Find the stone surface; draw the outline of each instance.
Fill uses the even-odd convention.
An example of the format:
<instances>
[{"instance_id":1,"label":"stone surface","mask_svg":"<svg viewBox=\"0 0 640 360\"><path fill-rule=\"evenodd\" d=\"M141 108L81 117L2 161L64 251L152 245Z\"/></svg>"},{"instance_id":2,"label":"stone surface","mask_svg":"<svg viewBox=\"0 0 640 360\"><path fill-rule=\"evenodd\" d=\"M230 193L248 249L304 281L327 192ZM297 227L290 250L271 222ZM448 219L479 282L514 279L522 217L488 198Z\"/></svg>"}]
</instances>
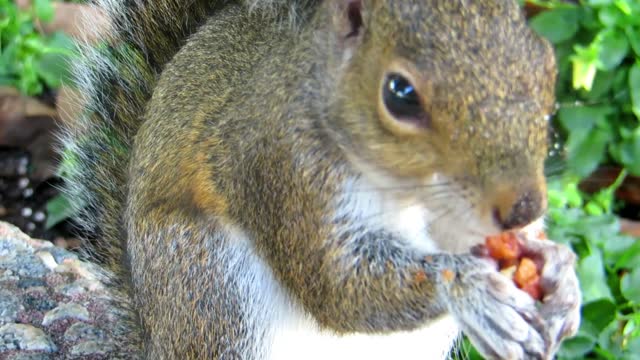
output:
<instances>
[{"instance_id":1,"label":"stone surface","mask_svg":"<svg viewBox=\"0 0 640 360\"><path fill-rule=\"evenodd\" d=\"M23 278L17 282L17 287L25 289L25 288L34 287L43 287L47 285L45 281L43 279L33 278Z\"/></svg>"},{"instance_id":2,"label":"stone surface","mask_svg":"<svg viewBox=\"0 0 640 360\"><path fill-rule=\"evenodd\" d=\"M22 303L25 308L25 310L30 311L43 312L51 310L57 306L57 302L49 297L45 294L38 294L26 293L22 298Z\"/></svg>"},{"instance_id":3,"label":"stone surface","mask_svg":"<svg viewBox=\"0 0 640 360\"><path fill-rule=\"evenodd\" d=\"M103 341L84 341L72 347L70 353L74 356L106 355L111 352L114 347L111 343Z\"/></svg>"},{"instance_id":4,"label":"stone surface","mask_svg":"<svg viewBox=\"0 0 640 360\"><path fill-rule=\"evenodd\" d=\"M7 360L48 360L52 359L51 355L43 353L33 353L19 352L8 356Z\"/></svg>"},{"instance_id":5,"label":"stone surface","mask_svg":"<svg viewBox=\"0 0 640 360\"><path fill-rule=\"evenodd\" d=\"M134 348L125 329L121 312L111 307L109 300L112 295L100 281L105 270L79 259L77 255L56 247L49 242L31 239L13 226L0 222L0 360L51 360L82 359L92 360L107 359L134 359Z\"/></svg>"},{"instance_id":6,"label":"stone surface","mask_svg":"<svg viewBox=\"0 0 640 360\"><path fill-rule=\"evenodd\" d=\"M54 247L44 250L42 250L47 252L52 255L57 264L61 264L66 260L77 260L78 256L77 255L63 249L55 247Z\"/></svg>"},{"instance_id":7,"label":"stone surface","mask_svg":"<svg viewBox=\"0 0 640 360\"><path fill-rule=\"evenodd\" d=\"M42 324L44 327L49 326L55 322L61 320L68 319L72 319L82 321L89 321L89 314L88 310L84 307L80 305L72 303L66 303L59 306L47 312L44 317Z\"/></svg>"},{"instance_id":8,"label":"stone surface","mask_svg":"<svg viewBox=\"0 0 640 360\"><path fill-rule=\"evenodd\" d=\"M0 326L5 324L14 322L17 318L20 311L24 310L24 308L20 301L11 292L4 290L0 290Z\"/></svg>"},{"instance_id":9,"label":"stone surface","mask_svg":"<svg viewBox=\"0 0 640 360\"><path fill-rule=\"evenodd\" d=\"M97 341L105 339L105 335L104 331L94 326L87 323L81 322L77 322L71 326L65 331L64 336L65 340L72 342L76 342L80 340L87 341Z\"/></svg>"},{"instance_id":10,"label":"stone surface","mask_svg":"<svg viewBox=\"0 0 640 360\"><path fill-rule=\"evenodd\" d=\"M43 330L27 324L6 324L0 328L0 352L12 350L25 350L36 351L53 352L57 351L57 347L49 337Z\"/></svg>"}]
</instances>

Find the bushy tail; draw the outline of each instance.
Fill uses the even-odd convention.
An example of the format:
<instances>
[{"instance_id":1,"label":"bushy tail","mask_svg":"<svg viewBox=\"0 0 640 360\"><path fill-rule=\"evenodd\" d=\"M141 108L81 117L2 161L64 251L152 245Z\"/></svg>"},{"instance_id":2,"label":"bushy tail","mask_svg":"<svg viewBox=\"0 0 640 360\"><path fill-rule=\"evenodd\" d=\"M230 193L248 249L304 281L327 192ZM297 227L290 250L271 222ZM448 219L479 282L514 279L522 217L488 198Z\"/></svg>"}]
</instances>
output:
<instances>
[{"instance_id":1,"label":"bushy tail","mask_svg":"<svg viewBox=\"0 0 640 360\"><path fill-rule=\"evenodd\" d=\"M114 275L109 277L117 289L123 290L122 295L128 295L128 261L125 249L126 236L123 227L123 211L126 193L126 179L132 141L141 124L145 107L150 98L160 72L181 47L188 37L216 10L234 1L228 0L95 0L94 4L107 19L110 26L98 34L99 45L82 45L79 58L74 65L75 84L82 112L75 120L64 124L63 145L64 170L67 186L67 193L80 211L80 224L97 235L97 244L91 248L92 255ZM315 0L237 0L249 9L258 7L275 9L313 3ZM91 29L95 19L87 19L87 29Z\"/></svg>"},{"instance_id":2,"label":"bushy tail","mask_svg":"<svg viewBox=\"0 0 640 360\"><path fill-rule=\"evenodd\" d=\"M94 4L106 18L109 25L107 29L100 29L98 45L80 45L80 57L74 64L74 82L82 111L75 120L65 124L63 159L68 194L75 205L81 209L80 224L98 235L97 248L93 248L94 255L114 273L116 279L126 279L126 260L124 254L124 235L121 228L123 207L126 190L126 175L132 139L140 126L145 105L150 98L158 76L163 67L176 53L191 33L218 7L224 6L227 1L195 0L97 0ZM86 29L91 30L94 19L86 19Z\"/></svg>"}]
</instances>

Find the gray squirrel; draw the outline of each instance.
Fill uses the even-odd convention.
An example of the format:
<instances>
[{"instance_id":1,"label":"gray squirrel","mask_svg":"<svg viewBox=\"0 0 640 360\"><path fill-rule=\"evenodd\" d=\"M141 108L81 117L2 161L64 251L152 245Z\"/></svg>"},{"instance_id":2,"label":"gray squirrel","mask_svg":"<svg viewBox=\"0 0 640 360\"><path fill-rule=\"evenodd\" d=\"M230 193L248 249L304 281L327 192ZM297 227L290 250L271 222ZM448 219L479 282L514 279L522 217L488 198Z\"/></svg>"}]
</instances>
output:
<instances>
[{"instance_id":1,"label":"gray squirrel","mask_svg":"<svg viewBox=\"0 0 640 360\"><path fill-rule=\"evenodd\" d=\"M83 224L97 231L101 241L91 252L109 269L117 305L129 314L128 329L142 359L436 359L446 357L462 330L486 359L551 359L563 339L576 333L579 324L580 292L574 269L575 256L566 246L530 238L521 245L543 259L542 284L546 297L540 306L498 271L495 261L469 253L487 234L522 228L540 228L547 203L543 163L546 155L548 116L554 109L555 62L552 47L529 29L516 0L256 0L250 1L98 0L112 26L100 46L84 48L75 74L85 104L83 116L65 126L65 157L76 164L68 174L69 194L83 206Z\"/></svg>"}]
</instances>

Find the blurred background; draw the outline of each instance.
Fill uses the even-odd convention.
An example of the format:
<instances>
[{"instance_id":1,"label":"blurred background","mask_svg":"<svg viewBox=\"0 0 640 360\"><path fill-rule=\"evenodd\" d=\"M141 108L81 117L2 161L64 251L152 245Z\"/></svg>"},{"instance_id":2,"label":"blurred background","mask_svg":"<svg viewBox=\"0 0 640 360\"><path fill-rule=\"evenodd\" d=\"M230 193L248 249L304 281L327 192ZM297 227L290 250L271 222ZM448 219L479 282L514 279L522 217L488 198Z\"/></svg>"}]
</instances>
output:
<instances>
[{"instance_id":1,"label":"blurred background","mask_svg":"<svg viewBox=\"0 0 640 360\"><path fill-rule=\"evenodd\" d=\"M549 189L548 237L572 247L579 257L578 269L583 297L583 321L578 335L564 343L559 355L560 359L640 359L640 0L521 1L521 5L529 16L531 27L554 44L558 61L557 111L552 119L553 127L549 134L550 151L547 169ZM108 22L94 7L82 1L24 0L0 0L0 220L14 224L32 237L49 240L72 251L80 245L80 238L95 242L91 234L83 233L73 222L73 213L68 200L59 191L61 173L74 166L71 158L64 163L60 162L56 132L62 122L72 121L78 113L81 99L69 78L71 61L78 55L73 42L79 38L99 46L96 31L108 31ZM466 341L458 355L462 358L482 359ZM90 19L90 26L82 25L81 16Z\"/></svg>"}]
</instances>

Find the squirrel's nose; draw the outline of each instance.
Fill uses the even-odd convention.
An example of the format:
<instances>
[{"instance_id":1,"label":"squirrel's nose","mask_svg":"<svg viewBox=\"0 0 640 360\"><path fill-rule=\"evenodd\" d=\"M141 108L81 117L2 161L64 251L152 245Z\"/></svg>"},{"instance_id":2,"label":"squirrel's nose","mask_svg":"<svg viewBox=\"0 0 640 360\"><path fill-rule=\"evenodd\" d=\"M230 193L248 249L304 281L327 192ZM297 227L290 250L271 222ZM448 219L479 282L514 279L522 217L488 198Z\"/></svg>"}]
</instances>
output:
<instances>
[{"instance_id":1,"label":"squirrel's nose","mask_svg":"<svg viewBox=\"0 0 640 360\"><path fill-rule=\"evenodd\" d=\"M493 213L494 220L499 227L504 231L525 226L537 219L542 215L546 207L546 201L541 191L537 190L529 190L515 196L502 197L502 201L494 206ZM513 199L511 202L507 199Z\"/></svg>"}]
</instances>

